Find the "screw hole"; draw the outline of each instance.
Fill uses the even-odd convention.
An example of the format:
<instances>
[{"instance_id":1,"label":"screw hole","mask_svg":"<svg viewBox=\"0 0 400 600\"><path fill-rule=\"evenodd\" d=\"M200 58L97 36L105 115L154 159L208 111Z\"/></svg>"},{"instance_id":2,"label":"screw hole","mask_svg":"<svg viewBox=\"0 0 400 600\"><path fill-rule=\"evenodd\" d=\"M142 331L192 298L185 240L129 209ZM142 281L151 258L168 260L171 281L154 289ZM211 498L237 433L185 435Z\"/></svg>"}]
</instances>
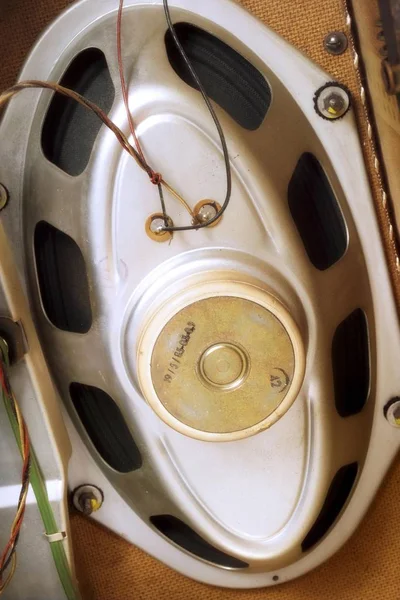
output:
<instances>
[{"instance_id":1,"label":"screw hole","mask_svg":"<svg viewBox=\"0 0 400 600\"><path fill-rule=\"evenodd\" d=\"M279 576L275 575L274 577L273 575L273 581L275 582L279 581Z\"/></svg>"}]
</instances>

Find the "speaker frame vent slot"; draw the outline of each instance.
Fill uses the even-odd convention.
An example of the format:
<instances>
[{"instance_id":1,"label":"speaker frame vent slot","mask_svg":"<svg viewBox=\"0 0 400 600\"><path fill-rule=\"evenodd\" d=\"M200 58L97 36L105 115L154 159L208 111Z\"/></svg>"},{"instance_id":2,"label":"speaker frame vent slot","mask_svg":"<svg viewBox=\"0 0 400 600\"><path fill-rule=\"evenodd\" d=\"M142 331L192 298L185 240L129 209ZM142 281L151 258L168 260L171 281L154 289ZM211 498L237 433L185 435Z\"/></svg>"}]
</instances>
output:
<instances>
[{"instance_id":1,"label":"speaker frame vent slot","mask_svg":"<svg viewBox=\"0 0 400 600\"><path fill-rule=\"evenodd\" d=\"M311 152L306 152L301 155L288 185L288 198L289 208L310 261L318 269L322 271L328 269L343 257L346 252L348 244L348 235L345 221L334 192L322 167L316 157Z\"/></svg>"},{"instance_id":2,"label":"speaker frame vent slot","mask_svg":"<svg viewBox=\"0 0 400 600\"><path fill-rule=\"evenodd\" d=\"M217 566L230 569L244 569L249 567L248 563L229 555L213 546L205 540L188 525L176 517L166 514L164 515L157 515L150 517L150 522L158 531L172 542L189 553Z\"/></svg>"},{"instance_id":3,"label":"speaker frame vent slot","mask_svg":"<svg viewBox=\"0 0 400 600\"><path fill-rule=\"evenodd\" d=\"M48 319L56 328L73 333L85 334L90 330L92 323L92 314L87 273L84 257L77 243L68 235L45 221L41 221L35 226L34 239L34 248L37 277L39 290L44 311Z\"/></svg>"},{"instance_id":4,"label":"speaker frame vent slot","mask_svg":"<svg viewBox=\"0 0 400 600\"><path fill-rule=\"evenodd\" d=\"M209 97L231 116L242 128L253 131L259 128L267 115L272 99L271 89L265 77L244 57L225 43L210 33L190 23L180 22L174 26L179 39ZM182 57L174 44L171 32L167 31L165 38L165 43L168 60L177 75L187 84L194 89L198 89Z\"/></svg>"},{"instance_id":5,"label":"speaker frame vent slot","mask_svg":"<svg viewBox=\"0 0 400 600\"><path fill-rule=\"evenodd\" d=\"M115 401L105 392L99 388L79 383L74 381L70 386L70 396L77 414L87 434L100 456L111 468L120 473L129 473L139 469L142 465L142 459L141 454L126 423L121 411Z\"/></svg>"},{"instance_id":6,"label":"speaker frame vent slot","mask_svg":"<svg viewBox=\"0 0 400 600\"><path fill-rule=\"evenodd\" d=\"M93 113L72 99L58 94L54 94L43 123L41 139L42 150L46 158L52 163L71 176L77 176L83 173L89 162L92 150L102 125L101 120ZM61 79L60 84L77 92L98 105L107 115L111 109L115 96L115 90L108 67L105 56L102 51L96 48L89 48L79 53L72 61Z\"/></svg>"},{"instance_id":7,"label":"speaker frame vent slot","mask_svg":"<svg viewBox=\"0 0 400 600\"><path fill-rule=\"evenodd\" d=\"M360 413L367 402L370 390L370 356L369 339L367 317L362 309L355 309L345 320L340 323L335 332L332 343L332 365L336 408L339 415L344 418Z\"/></svg>"},{"instance_id":8,"label":"speaker frame vent slot","mask_svg":"<svg viewBox=\"0 0 400 600\"><path fill-rule=\"evenodd\" d=\"M301 544L302 551L307 552L323 539L337 519L342 511L354 487L358 472L358 463L354 462L340 468L334 477L329 488L324 502L320 512L315 522Z\"/></svg>"}]
</instances>

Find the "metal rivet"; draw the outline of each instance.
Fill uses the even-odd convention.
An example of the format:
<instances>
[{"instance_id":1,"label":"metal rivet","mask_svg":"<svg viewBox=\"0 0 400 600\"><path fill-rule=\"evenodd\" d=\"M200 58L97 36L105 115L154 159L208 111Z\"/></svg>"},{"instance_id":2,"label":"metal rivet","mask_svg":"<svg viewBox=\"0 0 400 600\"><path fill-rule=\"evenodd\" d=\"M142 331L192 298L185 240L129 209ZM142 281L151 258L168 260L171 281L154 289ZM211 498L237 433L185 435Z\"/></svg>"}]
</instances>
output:
<instances>
[{"instance_id":1,"label":"metal rivet","mask_svg":"<svg viewBox=\"0 0 400 600\"><path fill-rule=\"evenodd\" d=\"M9 198L9 193L5 186L4 185L0 183L0 210L4 209L8 202Z\"/></svg>"},{"instance_id":2,"label":"metal rivet","mask_svg":"<svg viewBox=\"0 0 400 600\"><path fill-rule=\"evenodd\" d=\"M326 36L324 40L324 46L327 51L331 54L335 55L339 55L345 52L348 46L348 42L347 37L343 32L337 31L333 31Z\"/></svg>"},{"instance_id":3,"label":"metal rivet","mask_svg":"<svg viewBox=\"0 0 400 600\"><path fill-rule=\"evenodd\" d=\"M386 405L384 409L384 414L387 420L391 425L395 427L400 428L400 397L396 397L389 401Z\"/></svg>"},{"instance_id":4,"label":"metal rivet","mask_svg":"<svg viewBox=\"0 0 400 600\"><path fill-rule=\"evenodd\" d=\"M217 212L217 211L214 205L208 204L209 205L204 205L199 211L197 216L201 222L207 222L211 220L216 216Z\"/></svg>"},{"instance_id":5,"label":"metal rivet","mask_svg":"<svg viewBox=\"0 0 400 600\"><path fill-rule=\"evenodd\" d=\"M202 224L211 221L217 214L220 211L221 207L218 203L212 200L202 200L196 205L194 209L195 221L196 221ZM214 227L215 225L219 224L221 217L211 224L210 227Z\"/></svg>"},{"instance_id":6,"label":"metal rivet","mask_svg":"<svg viewBox=\"0 0 400 600\"><path fill-rule=\"evenodd\" d=\"M72 501L75 508L80 512L88 516L100 509L104 500L104 495L101 489L96 486L89 484L84 484L75 489L72 493Z\"/></svg>"},{"instance_id":7,"label":"metal rivet","mask_svg":"<svg viewBox=\"0 0 400 600\"><path fill-rule=\"evenodd\" d=\"M165 226L164 220L161 218L156 218L151 221L150 228L153 233L162 233L163 230Z\"/></svg>"},{"instance_id":8,"label":"metal rivet","mask_svg":"<svg viewBox=\"0 0 400 600\"><path fill-rule=\"evenodd\" d=\"M145 229L148 236L154 241L159 242L163 242L170 241L172 237L172 232L164 230L165 225L165 221L164 217L162 213L156 213L149 216L145 224ZM167 225L170 227L174 226L172 220L167 216Z\"/></svg>"},{"instance_id":9,"label":"metal rivet","mask_svg":"<svg viewBox=\"0 0 400 600\"><path fill-rule=\"evenodd\" d=\"M350 107L350 93L345 87L340 84L332 82L324 85L317 91L314 97L314 106L317 113L326 120L335 120L341 118L346 114Z\"/></svg>"}]
</instances>

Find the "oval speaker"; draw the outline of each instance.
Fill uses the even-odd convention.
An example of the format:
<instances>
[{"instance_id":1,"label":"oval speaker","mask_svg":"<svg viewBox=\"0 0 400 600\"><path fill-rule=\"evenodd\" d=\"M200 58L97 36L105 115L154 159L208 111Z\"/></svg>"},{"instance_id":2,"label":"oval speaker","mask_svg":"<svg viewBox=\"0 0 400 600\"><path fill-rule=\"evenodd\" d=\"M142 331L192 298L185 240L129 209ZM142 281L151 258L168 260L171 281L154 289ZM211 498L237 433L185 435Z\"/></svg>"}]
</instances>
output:
<instances>
[{"instance_id":1,"label":"oval speaker","mask_svg":"<svg viewBox=\"0 0 400 600\"><path fill-rule=\"evenodd\" d=\"M13 196L2 222L27 293L44 354L63 405L72 448L68 477L71 490L88 483L102 490L103 505L94 518L180 572L208 584L237 588L269 586L302 575L327 559L349 538L365 513L399 446L398 434L385 418L384 407L400 388L398 362L400 343L394 299L348 91L236 4L227 0L170 0L172 27L168 27L162 1L127 0L123 13L122 54L129 107L154 185L95 113L66 96L39 89L25 91L9 104L0 128L0 176ZM51 81L71 89L96 104L134 146L120 82L116 39L117 1L80 0L48 27L28 58L20 79ZM223 131L229 157L230 202L224 207L227 185L224 149L201 92L205 91ZM195 80L179 48L183 49L202 86ZM159 187L165 206L160 208Z\"/></svg>"}]
</instances>

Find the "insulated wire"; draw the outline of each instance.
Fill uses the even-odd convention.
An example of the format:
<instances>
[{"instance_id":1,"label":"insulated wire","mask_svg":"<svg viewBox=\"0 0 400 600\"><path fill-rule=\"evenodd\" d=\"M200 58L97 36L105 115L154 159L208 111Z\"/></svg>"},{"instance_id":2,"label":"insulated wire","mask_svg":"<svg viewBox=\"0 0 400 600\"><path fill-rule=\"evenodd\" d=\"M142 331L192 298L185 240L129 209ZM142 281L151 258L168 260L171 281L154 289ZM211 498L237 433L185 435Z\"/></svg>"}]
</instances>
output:
<instances>
[{"instance_id":1,"label":"insulated wire","mask_svg":"<svg viewBox=\"0 0 400 600\"><path fill-rule=\"evenodd\" d=\"M191 216L195 218L193 211L181 195L171 186L166 182L161 174L153 170L147 162L135 129L135 125L133 119L129 106L128 88L126 82L123 65L122 48L122 20L124 0L119 0L119 6L117 20L117 51L118 67L124 103L128 119L129 127L135 143L136 148L144 163L148 164L148 174L152 183L157 185L165 224L167 225L167 217L162 187L163 186L177 199L178 199Z\"/></svg>"},{"instance_id":2,"label":"insulated wire","mask_svg":"<svg viewBox=\"0 0 400 600\"><path fill-rule=\"evenodd\" d=\"M22 416L16 399L12 391L7 374L9 365L8 348L0 338L0 380L4 404L19 448L23 457L26 456L26 449L30 448L30 468L27 482L31 484L36 498L39 511L41 515L46 535L58 534L58 527L47 493L46 484L34 451L29 442L29 435ZM78 595L73 582L69 565L62 541L54 541L50 543L51 550L57 571L66 596L68 600L77 600ZM15 547L19 536L12 535L2 556L2 561L5 556L4 564L11 562L11 567L7 578L0 588L0 596L10 582L15 571L16 565ZM18 523L22 525L23 512L18 504L17 514L12 527ZM26 503L27 487L25 492L23 484L20 495ZM9 549L14 546L12 554Z\"/></svg>"},{"instance_id":3,"label":"insulated wire","mask_svg":"<svg viewBox=\"0 0 400 600\"><path fill-rule=\"evenodd\" d=\"M0 110L16 95L24 89L35 89L39 88L48 89L70 98L74 100L97 115L100 120L112 131L120 144L134 159L140 167L150 175L149 167L137 151L129 142L127 138L117 125L115 125L103 110L95 104L78 93L57 83L38 80L29 80L20 82L8 89L0 95Z\"/></svg>"},{"instance_id":4,"label":"insulated wire","mask_svg":"<svg viewBox=\"0 0 400 600\"><path fill-rule=\"evenodd\" d=\"M129 106L128 88L126 83L123 65L122 50L122 19L124 0L120 0L117 19L117 55L119 75L125 108L131 133L135 143L136 148L144 163L146 161L141 145L137 136L133 119ZM164 222L166 226L168 223L168 218L161 184L162 180L162 176L149 167L150 169L149 176L152 183L157 185L160 201Z\"/></svg>"},{"instance_id":5,"label":"insulated wire","mask_svg":"<svg viewBox=\"0 0 400 600\"><path fill-rule=\"evenodd\" d=\"M134 141L138 143L137 150L129 143L128 139L118 126L114 123L102 109L95 104L78 93L57 83L38 80L31 80L18 83L4 92L0 96L0 110L17 94L24 89L33 89L37 88L48 89L73 99L81 105L95 113L100 119L114 134L120 144L134 159L140 168L146 172L153 183L157 184L164 218L166 218L166 209L161 187L162 185L183 204L193 218L195 218L192 210L184 199L163 178L161 174L155 172L146 161L138 139L134 132ZM192 77L198 88L211 115L218 132L223 152L226 174L226 192L225 199L220 209L213 218L206 222L202 223L197 222L190 226L164 226L161 231L187 231L200 229L210 226L220 218L227 208L231 199L232 187L232 179L228 148L223 130L217 115L199 78L177 36L171 17L167 0L163 0L167 24L175 44L186 64ZM124 99L127 110L130 127L135 132L134 124L129 109L126 84L121 63L119 61L122 75L121 83L123 88ZM120 0L119 19L123 18L122 13L123 0ZM118 44L121 44L121 24L118 19L119 27ZM122 49L119 54L122 62Z\"/></svg>"},{"instance_id":6,"label":"insulated wire","mask_svg":"<svg viewBox=\"0 0 400 600\"><path fill-rule=\"evenodd\" d=\"M164 227L163 230L168 231L184 231L195 230L210 226L220 218L227 208L231 200L232 188L232 182L231 169L228 149L223 129L205 89L183 47L179 39L172 21L168 3L168 0L163 0L164 10L168 27L175 44L200 92L207 107L211 115L218 132L223 152L226 172L226 193L224 202L220 209L214 217L207 222L190 226L174 227Z\"/></svg>"},{"instance_id":7,"label":"insulated wire","mask_svg":"<svg viewBox=\"0 0 400 600\"><path fill-rule=\"evenodd\" d=\"M125 135L121 130L108 116L102 109L95 104L78 93L57 83L38 80L32 80L30 81L23 81L18 83L4 92L0 96L0 110L16 95L24 89L48 89L70 98L76 101L81 105L95 113L98 117L113 133L120 144L134 159L138 165L142 169L148 174L151 179L154 172L145 160L142 154L131 145ZM167 219L166 208L161 185L159 182L158 186L160 199L163 215L165 220ZM193 215L191 208L187 206L183 198L182 201L186 206L191 215ZM176 195L170 186L164 182L165 186Z\"/></svg>"},{"instance_id":8,"label":"insulated wire","mask_svg":"<svg viewBox=\"0 0 400 600\"><path fill-rule=\"evenodd\" d=\"M30 89L47 89L70 98L91 111L110 129L124 150L126 150L136 162L140 168L146 172L151 180L154 172L145 160L143 160L140 154L130 143L128 139L122 131L108 116L104 111L93 102L78 93L55 82L44 81L40 80L30 80L20 82L0 94L0 111L7 105L10 100L23 90ZM161 184L182 203L191 215L194 217L193 212L184 199L162 178ZM160 198L164 213L165 211L164 198L161 190Z\"/></svg>"},{"instance_id":9,"label":"insulated wire","mask_svg":"<svg viewBox=\"0 0 400 600\"><path fill-rule=\"evenodd\" d=\"M31 453L29 437L25 423L11 390L5 371L6 367L6 362L0 347L0 384L4 402L8 412L11 412L15 421L17 427L15 432L17 437L23 460L22 471L22 482L17 507L17 511L12 524L9 540L0 558L0 596L3 593L11 581L16 569L16 550L20 532L24 517L26 504L26 500L29 487L29 481L31 462ZM3 576L11 562L11 568L7 578L3 582Z\"/></svg>"},{"instance_id":10,"label":"insulated wire","mask_svg":"<svg viewBox=\"0 0 400 600\"><path fill-rule=\"evenodd\" d=\"M122 17L124 0L120 0L117 19L117 54L119 73L122 92L130 129L132 135L137 149L144 163L146 162L146 160L136 133L135 126L133 120L132 114L129 108L128 88L127 88L123 66L122 49ZM153 175L157 175L153 171Z\"/></svg>"}]
</instances>

